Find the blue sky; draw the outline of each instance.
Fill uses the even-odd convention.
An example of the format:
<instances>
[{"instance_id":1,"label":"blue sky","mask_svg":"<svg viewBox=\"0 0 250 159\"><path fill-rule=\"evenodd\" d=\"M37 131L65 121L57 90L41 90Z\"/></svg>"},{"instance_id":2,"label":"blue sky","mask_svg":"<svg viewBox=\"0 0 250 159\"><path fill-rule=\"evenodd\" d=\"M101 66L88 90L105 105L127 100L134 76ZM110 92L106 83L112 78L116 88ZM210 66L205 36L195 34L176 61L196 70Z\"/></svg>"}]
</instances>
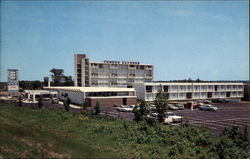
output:
<instances>
[{"instance_id":1,"label":"blue sky","mask_svg":"<svg viewBox=\"0 0 250 159\"><path fill-rule=\"evenodd\" d=\"M142 63L154 65L154 80L175 80L189 78L195 79L199 78L203 80L247 80L249 76L249 1L243 1L151 1L72 1L74 2L64 1L53 2L47 1L1 1L1 81L7 81L7 68L16 68L20 70L20 80L42 80L44 76L50 75L49 70L53 68L59 68L64 69L66 75L73 75L73 55L76 53L85 53L93 61L114 60L139 61Z\"/></svg>"}]
</instances>

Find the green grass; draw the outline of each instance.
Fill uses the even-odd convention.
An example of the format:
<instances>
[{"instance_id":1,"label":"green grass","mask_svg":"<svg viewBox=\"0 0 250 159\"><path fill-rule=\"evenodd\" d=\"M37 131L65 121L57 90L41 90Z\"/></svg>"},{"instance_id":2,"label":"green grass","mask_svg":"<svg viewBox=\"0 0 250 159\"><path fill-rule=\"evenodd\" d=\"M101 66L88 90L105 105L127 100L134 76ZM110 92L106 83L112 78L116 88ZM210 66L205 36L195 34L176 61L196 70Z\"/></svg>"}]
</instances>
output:
<instances>
[{"instance_id":1,"label":"green grass","mask_svg":"<svg viewBox=\"0 0 250 159\"><path fill-rule=\"evenodd\" d=\"M62 109L45 109L18 107L13 104L6 104L0 100L0 105L1 153L2 158L42 158L47 157L66 158L195 158L219 158L218 153L216 149L219 142L218 137L214 136L209 130L192 126L182 127L163 126L158 124L152 128L144 123L137 123L129 121L96 115L91 115L87 113L73 112L67 112Z\"/></svg>"}]
</instances>

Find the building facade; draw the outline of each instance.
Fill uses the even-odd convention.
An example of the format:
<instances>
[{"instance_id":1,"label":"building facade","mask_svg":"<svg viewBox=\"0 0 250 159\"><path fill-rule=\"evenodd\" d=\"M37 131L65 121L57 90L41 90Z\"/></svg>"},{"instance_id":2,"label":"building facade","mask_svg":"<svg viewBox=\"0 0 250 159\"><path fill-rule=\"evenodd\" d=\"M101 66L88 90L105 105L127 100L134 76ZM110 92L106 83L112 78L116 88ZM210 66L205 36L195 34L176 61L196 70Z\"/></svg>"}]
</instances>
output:
<instances>
[{"instance_id":1,"label":"building facade","mask_svg":"<svg viewBox=\"0 0 250 159\"><path fill-rule=\"evenodd\" d=\"M45 87L44 89L58 92L58 98L63 101L66 101L68 97L69 98L70 98L72 103L81 105L84 103L88 106L95 106L95 105L97 101L99 102L101 106L108 107L113 107L114 105L118 106L123 105L134 105L138 102L137 101L136 93L134 88L121 88L101 87L51 87Z\"/></svg>"},{"instance_id":2,"label":"building facade","mask_svg":"<svg viewBox=\"0 0 250 159\"><path fill-rule=\"evenodd\" d=\"M92 87L132 87L133 82L134 83L138 83L151 82L153 81L153 66L149 64L140 64L139 62L117 61L92 62L89 58L87 58L85 54L76 54L74 55L75 79L74 77L75 86Z\"/></svg>"},{"instance_id":3,"label":"building facade","mask_svg":"<svg viewBox=\"0 0 250 159\"><path fill-rule=\"evenodd\" d=\"M208 83L178 83L166 82L162 83L150 82L152 83L133 84L133 86L136 90L137 96L139 99L143 99L146 101L154 101L154 100L159 89L162 89L166 94L168 100L175 101L201 100L204 99L219 99L219 98L235 100L239 100L243 97L244 93L244 84L242 83L216 83L212 82Z\"/></svg>"}]
</instances>

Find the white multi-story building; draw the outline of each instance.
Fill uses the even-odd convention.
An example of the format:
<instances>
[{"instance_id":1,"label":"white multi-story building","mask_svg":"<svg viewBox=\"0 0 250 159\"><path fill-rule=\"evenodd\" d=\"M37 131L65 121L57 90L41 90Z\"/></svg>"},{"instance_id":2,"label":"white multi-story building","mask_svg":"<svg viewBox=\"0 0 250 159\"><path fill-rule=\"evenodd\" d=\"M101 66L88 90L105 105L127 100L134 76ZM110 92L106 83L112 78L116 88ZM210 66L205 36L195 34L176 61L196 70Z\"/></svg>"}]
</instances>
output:
<instances>
[{"instance_id":1,"label":"white multi-story building","mask_svg":"<svg viewBox=\"0 0 250 159\"><path fill-rule=\"evenodd\" d=\"M74 77L75 86L88 86L97 87L95 86L102 87L132 87L132 83L137 83L152 82L153 78L153 66L149 64L140 64L139 62L115 61L93 62L88 59L85 54L75 54L74 59L75 65L74 63L75 69L75 79Z\"/></svg>"},{"instance_id":2,"label":"white multi-story building","mask_svg":"<svg viewBox=\"0 0 250 159\"><path fill-rule=\"evenodd\" d=\"M221 98L226 99L239 100L243 97L244 93L243 83L216 83L212 82L200 83L196 82L192 83L178 83L166 82L162 83L154 82L147 82L145 83L133 84L133 86L136 90L137 96L139 99L143 99L146 101L152 101L154 100L159 89L162 89L166 94L168 100L176 101L183 100L183 101L190 100L212 99L216 99Z\"/></svg>"}]
</instances>

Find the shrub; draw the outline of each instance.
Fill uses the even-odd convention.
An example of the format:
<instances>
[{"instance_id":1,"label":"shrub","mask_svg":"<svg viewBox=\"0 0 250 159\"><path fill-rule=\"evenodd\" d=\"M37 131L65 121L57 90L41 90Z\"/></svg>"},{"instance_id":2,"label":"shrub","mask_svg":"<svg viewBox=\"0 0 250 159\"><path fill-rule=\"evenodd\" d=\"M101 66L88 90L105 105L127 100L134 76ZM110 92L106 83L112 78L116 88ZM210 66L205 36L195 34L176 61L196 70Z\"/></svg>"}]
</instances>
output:
<instances>
[{"instance_id":1,"label":"shrub","mask_svg":"<svg viewBox=\"0 0 250 159\"><path fill-rule=\"evenodd\" d=\"M69 98L68 97L65 103L64 101L64 106L66 111L69 111L70 103L71 103L71 99Z\"/></svg>"},{"instance_id":2,"label":"shrub","mask_svg":"<svg viewBox=\"0 0 250 159\"><path fill-rule=\"evenodd\" d=\"M17 103L19 107L20 106L21 107L23 102L22 101L22 97L20 96L19 95Z\"/></svg>"},{"instance_id":3,"label":"shrub","mask_svg":"<svg viewBox=\"0 0 250 159\"><path fill-rule=\"evenodd\" d=\"M95 109L95 115L98 115L100 112L100 106L99 101L97 101L94 109Z\"/></svg>"},{"instance_id":4,"label":"shrub","mask_svg":"<svg viewBox=\"0 0 250 159\"><path fill-rule=\"evenodd\" d=\"M38 107L41 108L43 104L42 101L42 97L40 95L38 102Z\"/></svg>"}]
</instances>

